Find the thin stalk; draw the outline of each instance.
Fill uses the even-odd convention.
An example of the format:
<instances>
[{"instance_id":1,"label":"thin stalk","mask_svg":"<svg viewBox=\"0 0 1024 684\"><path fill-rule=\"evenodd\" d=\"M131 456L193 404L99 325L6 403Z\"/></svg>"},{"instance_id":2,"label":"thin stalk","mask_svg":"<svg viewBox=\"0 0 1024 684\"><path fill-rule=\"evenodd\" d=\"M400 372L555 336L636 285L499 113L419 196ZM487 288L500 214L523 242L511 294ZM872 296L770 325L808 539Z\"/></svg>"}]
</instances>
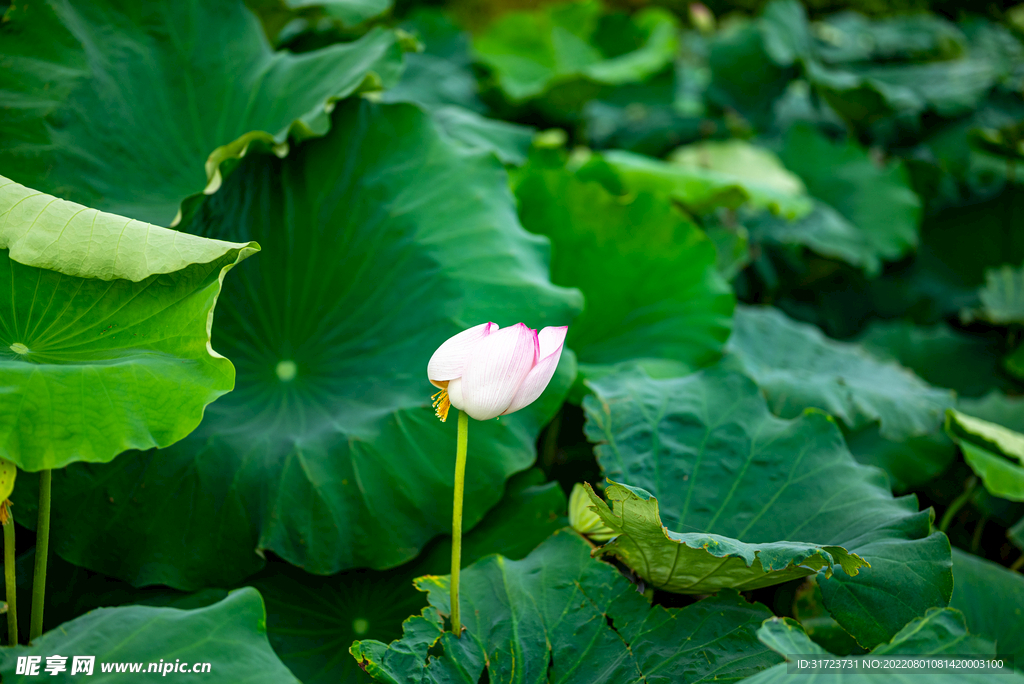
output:
<instances>
[{"instance_id":1,"label":"thin stalk","mask_svg":"<svg viewBox=\"0 0 1024 684\"><path fill-rule=\"evenodd\" d=\"M988 520L988 516L983 516L976 526L972 537L971 548L972 553L977 554L981 545L982 535L985 527Z\"/></svg>"},{"instance_id":2,"label":"thin stalk","mask_svg":"<svg viewBox=\"0 0 1024 684\"><path fill-rule=\"evenodd\" d=\"M18 633L16 599L15 537L15 533L13 517L10 511L11 502L7 500L0 504L0 515L3 519L4 553L4 568L7 609L7 616L9 639L9 646L16 646L18 642Z\"/></svg>"},{"instance_id":3,"label":"thin stalk","mask_svg":"<svg viewBox=\"0 0 1024 684\"><path fill-rule=\"evenodd\" d=\"M960 509L970 501L973 496L977 480L973 476L968 479L965 489L950 505L946 510L938 526L938 530L945 533L953 518Z\"/></svg>"},{"instance_id":4,"label":"thin stalk","mask_svg":"<svg viewBox=\"0 0 1024 684\"><path fill-rule=\"evenodd\" d=\"M34 573L32 591L31 621L29 638L30 642L42 634L47 561L50 519L51 482L52 470L42 470L40 476L39 503Z\"/></svg>"},{"instance_id":5,"label":"thin stalk","mask_svg":"<svg viewBox=\"0 0 1024 684\"><path fill-rule=\"evenodd\" d=\"M1024 565L1024 553L1022 553L1013 564L1009 566L1010 570L1019 572Z\"/></svg>"},{"instance_id":6,"label":"thin stalk","mask_svg":"<svg viewBox=\"0 0 1024 684\"><path fill-rule=\"evenodd\" d=\"M453 518L452 564L450 592L452 629L457 638L461 636L461 628L459 598L459 579L461 559L462 519L463 499L468 440L468 414L464 411L460 411L458 421L457 446L457 454L454 487Z\"/></svg>"}]
</instances>

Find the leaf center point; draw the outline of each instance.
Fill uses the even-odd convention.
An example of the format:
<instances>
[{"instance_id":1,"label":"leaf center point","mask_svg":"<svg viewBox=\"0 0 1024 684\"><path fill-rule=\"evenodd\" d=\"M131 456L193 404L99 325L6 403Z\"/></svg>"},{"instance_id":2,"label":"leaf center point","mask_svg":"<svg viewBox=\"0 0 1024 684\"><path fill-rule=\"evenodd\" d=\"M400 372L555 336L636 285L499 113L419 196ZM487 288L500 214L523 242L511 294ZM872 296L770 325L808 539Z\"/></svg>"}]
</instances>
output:
<instances>
[{"instance_id":1,"label":"leaf center point","mask_svg":"<svg viewBox=\"0 0 1024 684\"><path fill-rule=\"evenodd\" d=\"M18 354L23 355L29 353L28 347L21 343L16 342L10 345L10 349L14 352Z\"/></svg>"},{"instance_id":2,"label":"leaf center point","mask_svg":"<svg viewBox=\"0 0 1024 684\"><path fill-rule=\"evenodd\" d=\"M278 377L282 382L290 382L297 376L297 364L291 360L282 360L277 365L275 370Z\"/></svg>"}]
</instances>

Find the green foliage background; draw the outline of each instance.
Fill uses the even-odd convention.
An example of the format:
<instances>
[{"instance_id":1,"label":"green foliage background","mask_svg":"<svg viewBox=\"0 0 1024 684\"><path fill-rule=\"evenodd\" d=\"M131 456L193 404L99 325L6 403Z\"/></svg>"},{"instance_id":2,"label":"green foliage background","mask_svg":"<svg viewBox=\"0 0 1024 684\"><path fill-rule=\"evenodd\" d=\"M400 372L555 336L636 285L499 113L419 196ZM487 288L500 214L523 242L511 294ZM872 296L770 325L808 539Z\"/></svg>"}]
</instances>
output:
<instances>
[{"instance_id":1,"label":"green foliage background","mask_svg":"<svg viewBox=\"0 0 1024 684\"><path fill-rule=\"evenodd\" d=\"M86 649L103 661L159 660L172 650L212 665L224 681L383 682L658 682L783 679L788 654L999 654L1024 658L1024 168L1024 5L820 0L722 3L501 0L207 0L13 0L0 6L0 455L20 468L14 491L19 606L28 607L39 470L54 468L50 572L43 638L0 653L0 674L14 682L16 657ZM448 552L456 429L432 416L425 362L447 336L486 321L569 326L566 351L545 395L524 411L470 427L462 587L466 634L449 633Z\"/></svg>"}]
</instances>

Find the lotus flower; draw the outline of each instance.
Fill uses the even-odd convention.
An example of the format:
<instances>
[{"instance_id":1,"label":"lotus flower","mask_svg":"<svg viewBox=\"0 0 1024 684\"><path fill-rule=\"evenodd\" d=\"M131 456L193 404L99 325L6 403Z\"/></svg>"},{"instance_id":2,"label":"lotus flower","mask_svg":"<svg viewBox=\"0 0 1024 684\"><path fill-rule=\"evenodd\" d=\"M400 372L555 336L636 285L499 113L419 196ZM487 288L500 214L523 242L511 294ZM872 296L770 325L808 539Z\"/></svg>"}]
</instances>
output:
<instances>
[{"instance_id":1,"label":"lotus flower","mask_svg":"<svg viewBox=\"0 0 1024 684\"><path fill-rule=\"evenodd\" d=\"M542 328L539 333L522 323L502 329L492 321L465 330L446 340L434 353L428 363L427 372L429 381L441 390L433 396L436 415L444 422L451 405L477 420L486 420L518 411L535 401L544 391L557 368L568 326Z\"/></svg>"}]
</instances>

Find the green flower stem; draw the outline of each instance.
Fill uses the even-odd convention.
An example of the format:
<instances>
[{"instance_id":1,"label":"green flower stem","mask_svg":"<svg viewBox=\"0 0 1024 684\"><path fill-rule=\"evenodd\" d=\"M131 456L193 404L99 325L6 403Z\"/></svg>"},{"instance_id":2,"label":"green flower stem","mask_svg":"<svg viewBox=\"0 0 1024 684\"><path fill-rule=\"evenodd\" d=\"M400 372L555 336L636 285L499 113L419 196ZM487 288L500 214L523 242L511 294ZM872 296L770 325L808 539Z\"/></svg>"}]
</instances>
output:
<instances>
[{"instance_id":1,"label":"green flower stem","mask_svg":"<svg viewBox=\"0 0 1024 684\"><path fill-rule=\"evenodd\" d=\"M52 470L42 470L40 474L40 487L34 574L32 590L32 601L30 631L29 638L30 642L42 634L47 560L50 516L51 484Z\"/></svg>"},{"instance_id":2,"label":"green flower stem","mask_svg":"<svg viewBox=\"0 0 1024 684\"><path fill-rule=\"evenodd\" d=\"M4 547L4 566L8 629L10 646L16 646L18 642L18 634L16 600L15 536L14 522L10 510L10 501L4 501L1 505L7 510L7 519L3 525Z\"/></svg>"},{"instance_id":3,"label":"green flower stem","mask_svg":"<svg viewBox=\"0 0 1024 684\"><path fill-rule=\"evenodd\" d=\"M459 411L457 441L457 451L454 487L452 548L452 563L450 593L452 631L457 637L461 637L461 627L459 601L459 578L461 559L462 518L463 499L468 440L468 414L464 411Z\"/></svg>"},{"instance_id":4,"label":"green flower stem","mask_svg":"<svg viewBox=\"0 0 1024 684\"><path fill-rule=\"evenodd\" d=\"M957 512L973 498L974 490L976 483L976 478L972 476L968 480L965 489L950 505L945 512L938 527L938 530L945 533Z\"/></svg>"}]
</instances>

